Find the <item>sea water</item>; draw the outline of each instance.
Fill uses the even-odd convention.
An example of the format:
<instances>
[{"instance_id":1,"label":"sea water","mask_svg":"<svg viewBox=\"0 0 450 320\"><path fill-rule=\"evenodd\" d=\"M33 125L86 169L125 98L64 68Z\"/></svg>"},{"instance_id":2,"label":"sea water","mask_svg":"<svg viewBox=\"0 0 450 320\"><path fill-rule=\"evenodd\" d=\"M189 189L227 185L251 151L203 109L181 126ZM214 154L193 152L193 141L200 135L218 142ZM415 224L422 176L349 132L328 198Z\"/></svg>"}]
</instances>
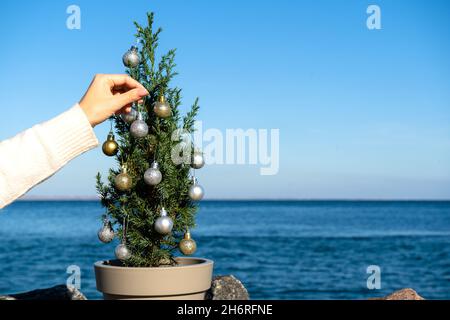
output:
<instances>
[{"instance_id":1,"label":"sea water","mask_svg":"<svg viewBox=\"0 0 450 320\"><path fill-rule=\"evenodd\" d=\"M242 281L253 299L362 299L386 295L398 289L409 287L414 289L427 299L450 299L450 202L390 201L206 201L201 203L197 219L198 227L191 232L198 245L196 256L206 257L215 261L215 274L232 274ZM14 293L64 284L70 275L67 271L68 266L78 266L81 271L81 291L90 299L100 299L101 295L96 291L93 265L95 261L113 258L116 242L106 245L99 242L97 236L103 210L97 201L19 201L0 211L0 294ZM374 276L367 267L379 266L379 289L368 286L368 278Z\"/></svg>"}]
</instances>

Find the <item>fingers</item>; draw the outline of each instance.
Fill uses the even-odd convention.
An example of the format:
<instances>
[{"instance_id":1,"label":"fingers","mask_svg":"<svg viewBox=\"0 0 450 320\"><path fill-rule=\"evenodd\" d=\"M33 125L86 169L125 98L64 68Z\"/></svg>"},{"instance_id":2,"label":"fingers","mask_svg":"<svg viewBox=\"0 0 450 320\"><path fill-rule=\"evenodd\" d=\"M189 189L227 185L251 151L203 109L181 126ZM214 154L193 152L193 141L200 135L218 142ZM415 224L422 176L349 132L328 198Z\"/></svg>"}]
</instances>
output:
<instances>
[{"instance_id":1,"label":"fingers","mask_svg":"<svg viewBox=\"0 0 450 320\"><path fill-rule=\"evenodd\" d=\"M115 95L122 94L128 91L130 89L126 89L128 90L114 88L112 91L112 94ZM142 99L138 101L138 104L143 104L144 102L144 100Z\"/></svg>"},{"instance_id":2,"label":"fingers","mask_svg":"<svg viewBox=\"0 0 450 320\"><path fill-rule=\"evenodd\" d=\"M81 102L85 102L86 105L97 106L101 105L106 106L103 112L108 116L114 113L123 112L130 112L133 102L142 101L145 96L150 95L143 85L128 75L116 74L99 74L95 76L91 86L86 94L90 93L89 99L83 98ZM102 122L105 119L95 119L95 124Z\"/></svg>"},{"instance_id":3,"label":"fingers","mask_svg":"<svg viewBox=\"0 0 450 320\"><path fill-rule=\"evenodd\" d=\"M113 96L113 101L112 106L115 112L132 103L140 100L148 94L147 90L144 89L146 88L135 88L124 93L116 95Z\"/></svg>"},{"instance_id":4,"label":"fingers","mask_svg":"<svg viewBox=\"0 0 450 320\"><path fill-rule=\"evenodd\" d=\"M131 112L132 108L130 105L128 105L124 107L123 108L116 111L115 114L118 115L123 114L127 114Z\"/></svg>"},{"instance_id":5,"label":"fingers","mask_svg":"<svg viewBox=\"0 0 450 320\"><path fill-rule=\"evenodd\" d=\"M119 90L141 88L146 89L139 82L127 75L106 75L108 81L110 86L111 90L115 90L113 89Z\"/></svg>"},{"instance_id":6,"label":"fingers","mask_svg":"<svg viewBox=\"0 0 450 320\"><path fill-rule=\"evenodd\" d=\"M138 101L144 101L141 99L149 94L147 90L139 82L127 75L106 75L110 88L114 95L114 100L113 107L115 112L125 107L130 108L131 103Z\"/></svg>"},{"instance_id":7,"label":"fingers","mask_svg":"<svg viewBox=\"0 0 450 320\"><path fill-rule=\"evenodd\" d=\"M114 112L117 114L123 113L127 113L131 112L133 105L131 102L130 104L128 104L121 109L117 111ZM127 91L119 90L120 91L113 90L113 95L116 96L120 95L126 92ZM143 99L139 99L137 102L138 105L145 103ZM135 100L134 102L136 102Z\"/></svg>"}]
</instances>

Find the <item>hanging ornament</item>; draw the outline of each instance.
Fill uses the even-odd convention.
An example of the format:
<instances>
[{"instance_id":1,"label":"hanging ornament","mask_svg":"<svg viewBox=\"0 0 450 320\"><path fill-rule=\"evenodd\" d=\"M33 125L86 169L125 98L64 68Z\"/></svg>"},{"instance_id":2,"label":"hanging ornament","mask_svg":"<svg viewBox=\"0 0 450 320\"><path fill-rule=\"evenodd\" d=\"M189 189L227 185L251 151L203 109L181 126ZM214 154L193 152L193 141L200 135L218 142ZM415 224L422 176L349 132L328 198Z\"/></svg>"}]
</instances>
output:
<instances>
[{"instance_id":1,"label":"hanging ornament","mask_svg":"<svg viewBox=\"0 0 450 320\"><path fill-rule=\"evenodd\" d=\"M116 258L122 261L124 261L128 260L131 256L131 251L126 244L126 235L128 223L128 217L125 215L123 219L122 241L115 249L115 254Z\"/></svg>"},{"instance_id":2,"label":"hanging ornament","mask_svg":"<svg viewBox=\"0 0 450 320\"><path fill-rule=\"evenodd\" d=\"M152 134L150 134L148 138L149 142L148 147L148 152L153 155L156 149L157 143L158 141L156 136Z\"/></svg>"},{"instance_id":3,"label":"hanging ornament","mask_svg":"<svg viewBox=\"0 0 450 320\"><path fill-rule=\"evenodd\" d=\"M146 184L153 186L157 185L161 182L162 178L162 175L159 169L159 166L157 162L155 161L154 161L149 169L147 169L144 175L144 180Z\"/></svg>"},{"instance_id":4,"label":"hanging ornament","mask_svg":"<svg viewBox=\"0 0 450 320\"><path fill-rule=\"evenodd\" d=\"M196 243L191 237L189 230L185 233L185 234L183 239L180 241L179 246L179 250L185 255L191 255L196 252L197 247Z\"/></svg>"},{"instance_id":5,"label":"hanging ornament","mask_svg":"<svg viewBox=\"0 0 450 320\"><path fill-rule=\"evenodd\" d=\"M145 121L143 119L142 113L138 112L137 119L132 123L130 127L130 131L131 135L135 138L142 138L146 136L147 136L149 128Z\"/></svg>"},{"instance_id":6,"label":"hanging ornament","mask_svg":"<svg viewBox=\"0 0 450 320\"><path fill-rule=\"evenodd\" d=\"M122 261L124 261L128 260L131 256L131 252L125 243L120 243L115 249L115 254L116 258Z\"/></svg>"},{"instance_id":7,"label":"hanging ornament","mask_svg":"<svg viewBox=\"0 0 450 320\"><path fill-rule=\"evenodd\" d=\"M127 191L131 188L132 184L132 179L130 175L127 172L126 166L123 166L122 168L122 172L116 176L114 181L115 183L115 187L120 191Z\"/></svg>"},{"instance_id":8,"label":"hanging ornament","mask_svg":"<svg viewBox=\"0 0 450 320\"><path fill-rule=\"evenodd\" d=\"M173 225L173 221L168 215L167 211L163 207L161 210L160 216L155 222L154 227L157 232L162 235L166 235L170 233L172 231Z\"/></svg>"},{"instance_id":9,"label":"hanging ornament","mask_svg":"<svg viewBox=\"0 0 450 320\"><path fill-rule=\"evenodd\" d=\"M129 124L136 120L138 115L137 111L136 111L133 107L129 113L122 113L121 116L122 120L127 123Z\"/></svg>"},{"instance_id":10,"label":"hanging ornament","mask_svg":"<svg viewBox=\"0 0 450 320\"><path fill-rule=\"evenodd\" d=\"M204 191L203 187L198 184L198 181L196 177L193 177L192 180L193 182L189 189L189 191L188 193L190 198L194 201L201 201L204 196Z\"/></svg>"},{"instance_id":11,"label":"hanging ornament","mask_svg":"<svg viewBox=\"0 0 450 320\"><path fill-rule=\"evenodd\" d=\"M114 238L115 234L110 222L105 218L103 222L103 227L99 230L97 234L100 241L104 243L108 243L112 241Z\"/></svg>"},{"instance_id":12,"label":"hanging ornament","mask_svg":"<svg viewBox=\"0 0 450 320\"><path fill-rule=\"evenodd\" d=\"M108 135L107 140L103 143L102 148L103 153L107 156L114 156L118 153L119 147L115 139L114 135L111 131Z\"/></svg>"},{"instance_id":13,"label":"hanging ornament","mask_svg":"<svg viewBox=\"0 0 450 320\"><path fill-rule=\"evenodd\" d=\"M171 107L165 99L166 98L162 95L161 95L158 101L154 103L154 111L157 116L161 118L166 118L171 116L172 112Z\"/></svg>"},{"instance_id":14,"label":"hanging ornament","mask_svg":"<svg viewBox=\"0 0 450 320\"><path fill-rule=\"evenodd\" d=\"M198 151L194 151L191 161L191 167L195 169L201 169L205 164L204 156L202 152Z\"/></svg>"},{"instance_id":15,"label":"hanging ornament","mask_svg":"<svg viewBox=\"0 0 450 320\"><path fill-rule=\"evenodd\" d=\"M126 67L130 68L134 68L138 66L140 62L140 58L139 56L138 49L136 46L132 46L123 56L123 63Z\"/></svg>"}]
</instances>

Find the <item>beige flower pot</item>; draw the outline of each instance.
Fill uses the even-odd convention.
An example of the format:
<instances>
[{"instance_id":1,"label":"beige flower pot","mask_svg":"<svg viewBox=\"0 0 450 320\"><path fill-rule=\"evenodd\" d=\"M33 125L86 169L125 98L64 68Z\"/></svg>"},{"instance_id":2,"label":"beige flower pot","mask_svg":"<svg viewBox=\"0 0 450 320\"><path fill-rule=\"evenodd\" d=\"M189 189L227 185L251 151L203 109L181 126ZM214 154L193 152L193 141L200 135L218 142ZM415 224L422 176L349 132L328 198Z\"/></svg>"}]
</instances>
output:
<instances>
[{"instance_id":1,"label":"beige flower pot","mask_svg":"<svg viewBox=\"0 0 450 320\"><path fill-rule=\"evenodd\" d=\"M213 267L213 261L201 258L181 257L176 258L178 265L174 266L147 268L123 267L116 260L108 261L99 261L94 264L97 290L103 293L104 299L109 300L127 299L134 300L151 300L155 299L174 300L203 300L206 292L211 286Z\"/></svg>"}]
</instances>

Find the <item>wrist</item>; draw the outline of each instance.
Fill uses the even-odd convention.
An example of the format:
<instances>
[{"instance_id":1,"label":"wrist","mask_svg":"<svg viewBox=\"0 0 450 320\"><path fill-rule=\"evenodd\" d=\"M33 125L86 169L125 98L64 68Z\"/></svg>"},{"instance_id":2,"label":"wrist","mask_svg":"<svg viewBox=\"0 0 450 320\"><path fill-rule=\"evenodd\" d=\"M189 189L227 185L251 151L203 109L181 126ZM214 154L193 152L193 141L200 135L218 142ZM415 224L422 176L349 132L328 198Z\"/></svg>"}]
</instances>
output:
<instances>
[{"instance_id":1,"label":"wrist","mask_svg":"<svg viewBox=\"0 0 450 320\"><path fill-rule=\"evenodd\" d=\"M93 118L94 118L90 110L92 109L82 100L78 104L80 108L83 112L87 120L91 126L91 127L95 127L98 123L95 122Z\"/></svg>"}]
</instances>

